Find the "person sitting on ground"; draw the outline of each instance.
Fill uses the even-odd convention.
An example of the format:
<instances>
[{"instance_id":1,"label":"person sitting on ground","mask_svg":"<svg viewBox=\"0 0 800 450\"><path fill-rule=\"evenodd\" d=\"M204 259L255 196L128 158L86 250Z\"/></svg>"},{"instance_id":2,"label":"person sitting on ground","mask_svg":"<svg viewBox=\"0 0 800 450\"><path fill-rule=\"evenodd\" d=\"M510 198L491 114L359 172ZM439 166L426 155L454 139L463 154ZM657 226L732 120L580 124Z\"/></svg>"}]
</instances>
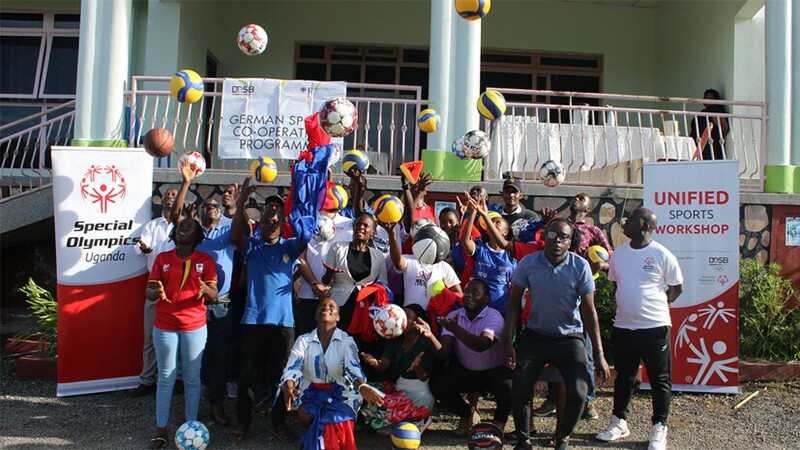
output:
<instances>
[{"instance_id":1,"label":"person sitting on ground","mask_svg":"<svg viewBox=\"0 0 800 450\"><path fill-rule=\"evenodd\" d=\"M316 309L317 328L310 332L298 337L291 351L280 381L283 392L285 410L289 411L295 403L299 405L297 411L298 420L309 429L302 439L301 445L302 449L357 449L353 432L355 419L363 401L373 404L381 405L383 401L379 393L368 385L360 365L358 351L353 339L336 326L340 318L338 304L332 298L323 298Z\"/></svg>"},{"instance_id":2,"label":"person sitting on ground","mask_svg":"<svg viewBox=\"0 0 800 450\"><path fill-rule=\"evenodd\" d=\"M164 448L167 443L167 427L174 384L176 379L178 358L181 358L185 400L185 418L190 421L197 420L201 391L200 374L202 358L207 336L205 301L217 298L217 276L214 262L209 255L195 249L205 238L201 225L193 219L183 219L173 230L171 237L176 243L176 249L158 254L151 271L145 293L147 299L156 302L153 337L158 367L158 382L156 394L156 436L149 441L149 449Z\"/></svg>"},{"instance_id":3,"label":"person sitting on ground","mask_svg":"<svg viewBox=\"0 0 800 450\"><path fill-rule=\"evenodd\" d=\"M480 415L461 397L461 393L482 392L492 392L498 404L492 421L503 430L511 410L512 371L504 365L502 344L504 323L503 316L496 310L488 306L490 295L488 286L483 280L475 279L467 284L463 298L464 308L456 310L440 321L443 328L441 339L437 339L426 322L420 318L415 321L420 333L431 342L431 346L437 358L441 360L449 360L449 364L434 373L431 388L436 398L441 401L443 406L457 414L460 420L459 425L452 433L457 437L465 437L472 426L480 421Z\"/></svg>"}]
</instances>

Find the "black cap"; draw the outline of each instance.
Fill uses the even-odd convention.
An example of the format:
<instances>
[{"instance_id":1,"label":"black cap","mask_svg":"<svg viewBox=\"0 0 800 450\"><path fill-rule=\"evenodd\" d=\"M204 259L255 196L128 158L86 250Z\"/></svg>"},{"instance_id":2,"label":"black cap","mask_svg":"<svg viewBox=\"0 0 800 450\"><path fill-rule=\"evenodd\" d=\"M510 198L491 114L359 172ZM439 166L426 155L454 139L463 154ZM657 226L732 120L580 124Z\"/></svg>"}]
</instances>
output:
<instances>
[{"instance_id":1,"label":"black cap","mask_svg":"<svg viewBox=\"0 0 800 450\"><path fill-rule=\"evenodd\" d=\"M512 176L510 177L505 179L504 183L503 184L503 190L504 190L509 187L511 187L515 188L518 192L522 192L521 185L519 179Z\"/></svg>"},{"instance_id":2,"label":"black cap","mask_svg":"<svg viewBox=\"0 0 800 450\"><path fill-rule=\"evenodd\" d=\"M284 205L284 201L282 197L278 195L270 195L265 199L264 204L266 205L270 203L277 203L281 205L281 209L282 209Z\"/></svg>"}]
</instances>

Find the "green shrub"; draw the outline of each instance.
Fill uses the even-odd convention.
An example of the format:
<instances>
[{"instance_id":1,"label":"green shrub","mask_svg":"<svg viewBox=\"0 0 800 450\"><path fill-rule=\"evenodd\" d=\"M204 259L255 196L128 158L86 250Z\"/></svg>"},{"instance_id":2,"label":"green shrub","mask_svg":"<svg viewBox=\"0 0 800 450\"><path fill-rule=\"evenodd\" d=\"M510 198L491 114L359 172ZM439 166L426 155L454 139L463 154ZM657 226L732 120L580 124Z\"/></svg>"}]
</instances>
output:
<instances>
[{"instance_id":1,"label":"green shrub","mask_svg":"<svg viewBox=\"0 0 800 450\"><path fill-rule=\"evenodd\" d=\"M598 316L605 356L610 365L613 363L613 348L611 340L611 334L614 322L616 311L616 304L615 300L616 284L608 280L606 272L601 271L598 278L595 281L595 306Z\"/></svg>"},{"instance_id":2,"label":"green shrub","mask_svg":"<svg viewBox=\"0 0 800 450\"><path fill-rule=\"evenodd\" d=\"M26 301L37 323L37 329L32 331L20 333L15 336L14 340L38 339L40 350L44 351L48 356L55 356L57 353L57 336L58 332L57 303L50 292L36 284L32 278L29 278L28 283L18 290L26 296Z\"/></svg>"},{"instance_id":3,"label":"green shrub","mask_svg":"<svg viewBox=\"0 0 800 450\"><path fill-rule=\"evenodd\" d=\"M742 259L740 263L740 315L739 319L740 331L740 357L745 358L784 361L794 361L800 359L800 309L788 307L797 294L790 281L780 277L780 265L774 264L763 265L752 259Z\"/></svg>"}]
</instances>

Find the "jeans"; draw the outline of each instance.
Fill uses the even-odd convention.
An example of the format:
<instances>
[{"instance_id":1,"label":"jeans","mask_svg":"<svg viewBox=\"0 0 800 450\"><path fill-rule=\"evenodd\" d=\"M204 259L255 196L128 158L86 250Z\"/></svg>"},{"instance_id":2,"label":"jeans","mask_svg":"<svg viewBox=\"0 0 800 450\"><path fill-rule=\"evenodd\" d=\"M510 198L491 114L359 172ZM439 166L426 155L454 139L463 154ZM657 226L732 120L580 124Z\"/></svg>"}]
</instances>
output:
<instances>
[{"instance_id":1,"label":"jeans","mask_svg":"<svg viewBox=\"0 0 800 450\"><path fill-rule=\"evenodd\" d=\"M225 305L210 305L208 309L215 308L219 310L216 314L209 313L207 326L208 337L204 353L201 373L203 382L208 388L209 401L212 406L223 403L228 371L228 360L231 356L228 347L232 326L232 315Z\"/></svg>"},{"instance_id":2,"label":"jeans","mask_svg":"<svg viewBox=\"0 0 800 450\"><path fill-rule=\"evenodd\" d=\"M529 431L525 425L530 424L530 401L535 383L544 365L550 363L560 370L566 389L566 405L562 422L556 434L557 439L563 439L570 436L579 420L585 404L588 387L588 379L586 351L581 337L570 336L552 337L544 336L529 332L525 332L517 341L517 364L513 379L512 396L512 406L517 430L518 442L523 442L529 439Z\"/></svg>"},{"instance_id":3,"label":"jeans","mask_svg":"<svg viewBox=\"0 0 800 450\"><path fill-rule=\"evenodd\" d=\"M613 414L622 419L628 419L628 409L633 392L634 386L640 363L644 363L651 387L651 394L653 407L652 424L661 423L666 426L671 399L671 357L670 326L662 326L657 328L633 330L613 328L612 333L612 340L614 348L614 358L617 375L615 381Z\"/></svg>"},{"instance_id":4,"label":"jeans","mask_svg":"<svg viewBox=\"0 0 800 450\"><path fill-rule=\"evenodd\" d=\"M152 386L156 384L157 380L156 367L157 367L155 351L153 341L153 331L155 316L155 309L156 301L153 301L145 299L144 306L144 331L143 362L142 370L139 376L141 385Z\"/></svg>"},{"instance_id":5,"label":"jeans","mask_svg":"<svg viewBox=\"0 0 800 450\"><path fill-rule=\"evenodd\" d=\"M193 331L177 332L166 331L153 327L153 340L158 363L158 384L156 394L156 411L157 427L162 428L167 426L173 389L177 374L178 353L180 352L184 388L186 421L196 420L199 407L201 392L200 373L204 348L206 344L207 334L206 325Z\"/></svg>"}]
</instances>

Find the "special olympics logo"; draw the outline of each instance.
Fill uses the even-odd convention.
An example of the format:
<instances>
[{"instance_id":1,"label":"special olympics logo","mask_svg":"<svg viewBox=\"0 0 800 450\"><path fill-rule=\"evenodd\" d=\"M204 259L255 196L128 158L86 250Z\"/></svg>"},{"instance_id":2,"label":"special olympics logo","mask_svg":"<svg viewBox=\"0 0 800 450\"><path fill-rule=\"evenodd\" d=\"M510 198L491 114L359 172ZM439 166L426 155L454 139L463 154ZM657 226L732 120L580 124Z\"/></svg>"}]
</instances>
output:
<instances>
[{"instance_id":1,"label":"special olympics logo","mask_svg":"<svg viewBox=\"0 0 800 450\"><path fill-rule=\"evenodd\" d=\"M721 275L717 277L717 280L720 285L725 285L728 281L728 277L724 275Z\"/></svg>"},{"instance_id":2,"label":"special olympics logo","mask_svg":"<svg viewBox=\"0 0 800 450\"><path fill-rule=\"evenodd\" d=\"M646 266L650 266L654 265L655 261L656 260L652 257L648 256L644 261L644 262Z\"/></svg>"},{"instance_id":3,"label":"special olympics logo","mask_svg":"<svg viewBox=\"0 0 800 450\"><path fill-rule=\"evenodd\" d=\"M84 201L91 204L99 204L100 212L106 214L110 204L116 204L124 199L126 191L126 184L124 176L115 165L91 165L83 176L80 182L80 189L81 195Z\"/></svg>"}]
</instances>

